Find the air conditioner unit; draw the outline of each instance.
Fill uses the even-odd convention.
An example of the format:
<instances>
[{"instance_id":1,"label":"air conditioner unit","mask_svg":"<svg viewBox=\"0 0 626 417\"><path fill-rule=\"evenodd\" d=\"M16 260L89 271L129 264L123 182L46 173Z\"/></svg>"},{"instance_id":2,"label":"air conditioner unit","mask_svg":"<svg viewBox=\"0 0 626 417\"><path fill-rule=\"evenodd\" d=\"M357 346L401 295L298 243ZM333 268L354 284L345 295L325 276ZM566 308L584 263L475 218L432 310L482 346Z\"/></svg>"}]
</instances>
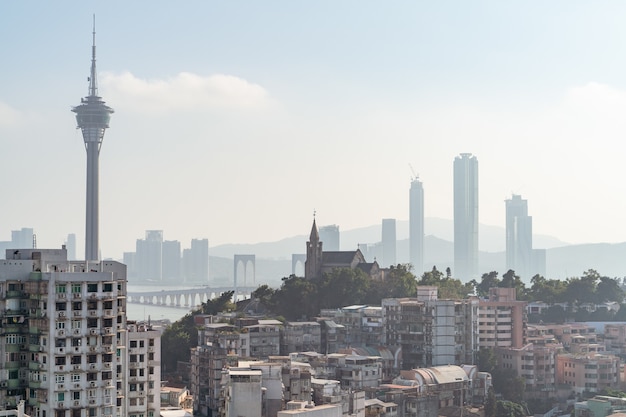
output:
<instances>
[{"instance_id":1,"label":"air conditioner unit","mask_svg":"<svg viewBox=\"0 0 626 417\"><path fill-rule=\"evenodd\" d=\"M74 329L73 332L75 335L80 335L81 331L80 329Z\"/></svg>"},{"instance_id":2,"label":"air conditioner unit","mask_svg":"<svg viewBox=\"0 0 626 417\"><path fill-rule=\"evenodd\" d=\"M64 336L65 334L65 330L61 329L58 334L61 336Z\"/></svg>"},{"instance_id":3,"label":"air conditioner unit","mask_svg":"<svg viewBox=\"0 0 626 417\"><path fill-rule=\"evenodd\" d=\"M74 388L80 388L80 383L75 383L74 386Z\"/></svg>"},{"instance_id":4,"label":"air conditioner unit","mask_svg":"<svg viewBox=\"0 0 626 417\"><path fill-rule=\"evenodd\" d=\"M106 368L110 368L111 366L111 364L109 363L105 363L104 366Z\"/></svg>"},{"instance_id":5,"label":"air conditioner unit","mask_svg":"<svg viewBox=\"0 0 626 417\"><path fill-rule=\"evenodd\" d=\"M94 352L96 351L96 347L95 346L91 346L89 350L91 351L89 352Z\"/></svg>"},{"instance_id":6,"label":"air conditioner unit","mask_svg":"<svg viewBox=\"0 0 626 417\"><path fill-rule=\"evenodd\" d=\"M96 364L90 364L90 370L95 370L96 368Z\"/></svg>"},{"instance_id":7,"label":"air conditioner unit","mask_svg":"<svg viewBox=\"0 0 626 417\"><path fill-rule=\"evenodd\" d=\"M81 297L81 293L74 293L73 296L75 298L79 298Z\"/></svg>"},{"instance_id":8,"label":"air conditioner unit","mask_svg":"<svg viewBox=\"0 0 626 417\"><path fill-rule=\"evenodd\" d=\"M63 402L59 402L58 404L58 408L64 408L64 404Z\"/></svg>"},{"instance_id":9,"label":"air conditioner unit","mask_svg":"<svg viewBox=\"0 0 626 417\"><path fill-rule=\"evenodd\" d=\"M76 364L73 366L74 371L75 370L80 370L81 366L82 365Z\"/></svg>"},{"instance_id":10,"label":"air conditioner unit","mask_svg":"<svg viewBox=\"0 0 626 417\"><path fill-rule=\"evenodd\" d=\"M64 298L62 299L66 298L66 294L64 293L58 293L57 296L58 294L58 298Z\"/></svg>"},{"instance_id":11,"label":"air conditioner unit","mask_svg":"<svg viewBox=\"0 0 626 417\"><path fill-rule=\"evenodd\" d=\"M81 311L79 310L75 310L74 312L73 310L73 315L76 316L76 317L81 315Z\"/></svg>"},{"instance_id":12,"label":"air conditioner unit","mask_svg":"<svg viewBox=\"0 0 626 417\"><path fill-rule=\"evenodd\" d=\"M0 383L0 387L7 387L7 381L3 381L1 382Z\"/></svg>"},{"instance_id":13,"label":"air conditioner unit","mask_svg":"<svg viewBox=\"0 0 626 417\"><path fill-rule=\"evenodd\" d=\"M73 405L76 407L80 406L80 401L74 401Z\"/></svg>"},{"instance_id":14,"label":"air conditioner unit","mask_svg":"<svg viewBox=\"0 0 626 417\"><path fill-rule=\"evenodd\" d=\"M59 311L59 317L65 317L65 312L61 311L60 313Z\"/></svg>"},{"instance_id":15,"label":"air conditioner unit","mask_svg":"<svg viewBox=\"0 0 626 417\"><path fill-rule=\"evenodd\" d=\"M90 387L96 387L96 383L97 382L94 381L90 382Z\"/></svg>"},{"instance_id":16,"label":"air conditioner unit","mask_svg":"<svg viewBox=\"0 0 626 417\"><path fill-rule=\"evenodd\" d=\"M89 402L90 405L94 405L96 404L96 400L94 399L90 399Z\"/></svg>"}]
</instances>

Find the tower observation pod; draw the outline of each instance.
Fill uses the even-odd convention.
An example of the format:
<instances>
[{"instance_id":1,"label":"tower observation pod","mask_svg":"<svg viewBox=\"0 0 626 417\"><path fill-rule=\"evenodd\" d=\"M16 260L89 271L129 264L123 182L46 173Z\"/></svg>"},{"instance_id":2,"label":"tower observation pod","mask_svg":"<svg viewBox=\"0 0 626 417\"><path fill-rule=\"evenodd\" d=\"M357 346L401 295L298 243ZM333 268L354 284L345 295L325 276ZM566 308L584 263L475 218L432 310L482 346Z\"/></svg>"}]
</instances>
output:
<instances>
[{"instance_id":1,"label":"tower observation pod","mask_svg":"<svg viewBox=\"0 0 626 417\"><path fill-rule=\"evenodd\" d=\"M72 112L76 113L77 128L81 129L87 155L86 204L85 256L85 260L99 260L99 154L105 131L109 126L110 117L114 111L98 95L96 65L95 24L95 15L94 18L91 69L88 80L89 84L88 95L81 99L81 104L72 108Z\"/></svg>"}]
</instances>

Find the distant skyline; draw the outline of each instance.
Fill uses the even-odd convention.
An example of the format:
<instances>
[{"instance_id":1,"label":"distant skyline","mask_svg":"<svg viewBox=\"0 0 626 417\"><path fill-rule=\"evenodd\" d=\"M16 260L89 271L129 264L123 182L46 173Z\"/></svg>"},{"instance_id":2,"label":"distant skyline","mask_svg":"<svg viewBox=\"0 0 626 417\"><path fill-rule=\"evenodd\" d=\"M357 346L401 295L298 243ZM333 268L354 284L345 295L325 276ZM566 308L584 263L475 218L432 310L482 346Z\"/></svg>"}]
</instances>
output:
<instances>
[{"instance_id":1,"label":"distant skyline","mask_svg":"<svg viewBox=\"0 0 626 417\"><path fill-rule=\"evenodd\" d=\"M92 15L96 14L99 93L116 112L107 133L100 166L100 244L103 257L121 258L147 230L164 230L165 239L209 238L209 244L269 242L308 232L315 209L319 225L337 224L342 231L378 223L384 218L409 219L410 163L423 183L425 216L453 219L453 159L469 151L480 160L479 222L505 227L504 200L517 193L527 200L535 234L551 235L570 243L626 241L625 202L620 144L626 136L626 56L620 52L626 43L625 4L617 1L564 1L507 3L491 1L429 3L402 1L389 5L371 1L297 3L284 1L256 3L186 1L184 8L171 2L74 2L65 8L43 1L0 5L0 52L4 62L0 87L0 167L5 193L0 211L0 240L9 240L12 230L33 227L39 247L60 247L69 233L76 233L77 253L84 253L85 158L80 132L69 109L88 93Z\"/></svg>"}]
</instances>

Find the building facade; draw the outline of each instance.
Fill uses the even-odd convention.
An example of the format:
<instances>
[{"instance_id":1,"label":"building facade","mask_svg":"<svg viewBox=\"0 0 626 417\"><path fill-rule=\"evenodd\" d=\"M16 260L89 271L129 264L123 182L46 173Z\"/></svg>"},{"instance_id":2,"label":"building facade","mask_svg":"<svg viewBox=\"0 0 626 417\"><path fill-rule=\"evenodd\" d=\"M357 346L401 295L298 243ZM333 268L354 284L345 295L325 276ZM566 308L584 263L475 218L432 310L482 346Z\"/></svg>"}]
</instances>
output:
<instances>
[{"instance_id":1,"label":"building facade","mask_svg":"<svg viewBox=\"0 0 626 417\"><path fill-rule=\"evenodd\" d=\"M455 158L454 165L454 267L453 276L465 282L478 278L478 215L479 203L478 184L478 159L470 153L463 153Z\"/></svg>"},{"instance_id":2,"label":"building facade","mask_svg":"<svg viewBox=\"0 0 626 417\"><path fill-rule=\"evenodd\" d=\"M149 370L150 337L146 343L142 335L127 330L126 309L126 269L123 264L113 261L90 262L68 261L66 249L29 249L7 250L6 259L0 262L0 309L3 313L0 340L0 403L12 409L20 399L25 399L28 415L40 417L91 417L128 416L131 409L136 410L141 402L141 412L146 417L159 416L159 397L156 392L150 394L148 380L156 381L153 390L157 390L161 372L158 367L160 339L155 333L153 339L153 376ZM143 395L129 395L132 389L130 380L129 333L133 333L132 340L143 340L146 351ZM136 398L135 408L131 408L131 398ZM150 402L148 395L154 395Z\"/></svg>"},{"instance_id":3,"label":"building facade","mask_svg":"<svg viewBox=\"0 0 626 417\"><path fill-rule=\"evenodd\" d=\"M526 330L526 301L516 301L516 292L515 288L491 288L488 299L479 301L479 343L481 348L509 347L516 348L520 348L525 344Z\"/></svg>"},{"instance_id":4,"label":"building facade","mask_svg":"<svg viewBox=\"0 0 626 417\"><path fill-rule=\"evenodd\" d=\"M529 280L532 275L532 261L533 257L532 238L532 217L528 215L527 200L522 199L520 195L513 194L510 199L505 200L506 216L506 268L513 270L524 280Z\"/></svg>"},{"instance_id":5,"label":"building facade","mask_svg":"<svg viewBox=\"0 0 626 417\"><path fill-rule=\"evenodd\" d=\"M382 263L383 267L395 266L397 261L397 244L396 221L395 219L382 219L382 231L381 242L383 251L382 252Z\"/></svg>"},{"instance_id":6,"label":"building facade","mask_svg":"<svg viewBox=\"0 0 626 417\"><path fill-rule=\"evenodd\" d=\"M422 183L418 178L414 178L411 182L409 197L409 256L410 262L413 266L415 275L419 277L424 271L424 238L425 234L424 223L424 192Z\"/></svg>"},{"instance_id":7,"label":"building facade","mask_svg":"<svg viewBox=\"0 0 626 417\"><path fill-rule=\"evenodd\" d=\"M478 300L474 298L459 300L438 300L436 287L418 287L418 298L382 299L382 306L384 345L391 347L401 347L398 368L405 369L453 364L474 364L478 350Z\"/></svg>"}]
</instances>

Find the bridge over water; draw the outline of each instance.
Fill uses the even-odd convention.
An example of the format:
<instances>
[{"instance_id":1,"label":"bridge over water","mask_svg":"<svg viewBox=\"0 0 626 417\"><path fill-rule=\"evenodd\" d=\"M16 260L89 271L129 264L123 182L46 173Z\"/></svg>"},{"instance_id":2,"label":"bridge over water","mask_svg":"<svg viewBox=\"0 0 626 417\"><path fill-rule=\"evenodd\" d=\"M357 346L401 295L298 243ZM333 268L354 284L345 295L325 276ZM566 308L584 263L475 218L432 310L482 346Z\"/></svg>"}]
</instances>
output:
<instances>
[{"instance_id":1,"label":"bridge over water","mask_svg":"<svg viewBox=\"0 0 626 417\"><path fill-rule=\"evenodd\" d=\"M249 298L251 293L258 288L254 287L214 287L204 286L184 289L172 290L148 291L135 291L127 293L127 302L132 303L158 305L173 307L195 307L228 291L235 291L235 299Z\"/></svg>"}]
</instances>

